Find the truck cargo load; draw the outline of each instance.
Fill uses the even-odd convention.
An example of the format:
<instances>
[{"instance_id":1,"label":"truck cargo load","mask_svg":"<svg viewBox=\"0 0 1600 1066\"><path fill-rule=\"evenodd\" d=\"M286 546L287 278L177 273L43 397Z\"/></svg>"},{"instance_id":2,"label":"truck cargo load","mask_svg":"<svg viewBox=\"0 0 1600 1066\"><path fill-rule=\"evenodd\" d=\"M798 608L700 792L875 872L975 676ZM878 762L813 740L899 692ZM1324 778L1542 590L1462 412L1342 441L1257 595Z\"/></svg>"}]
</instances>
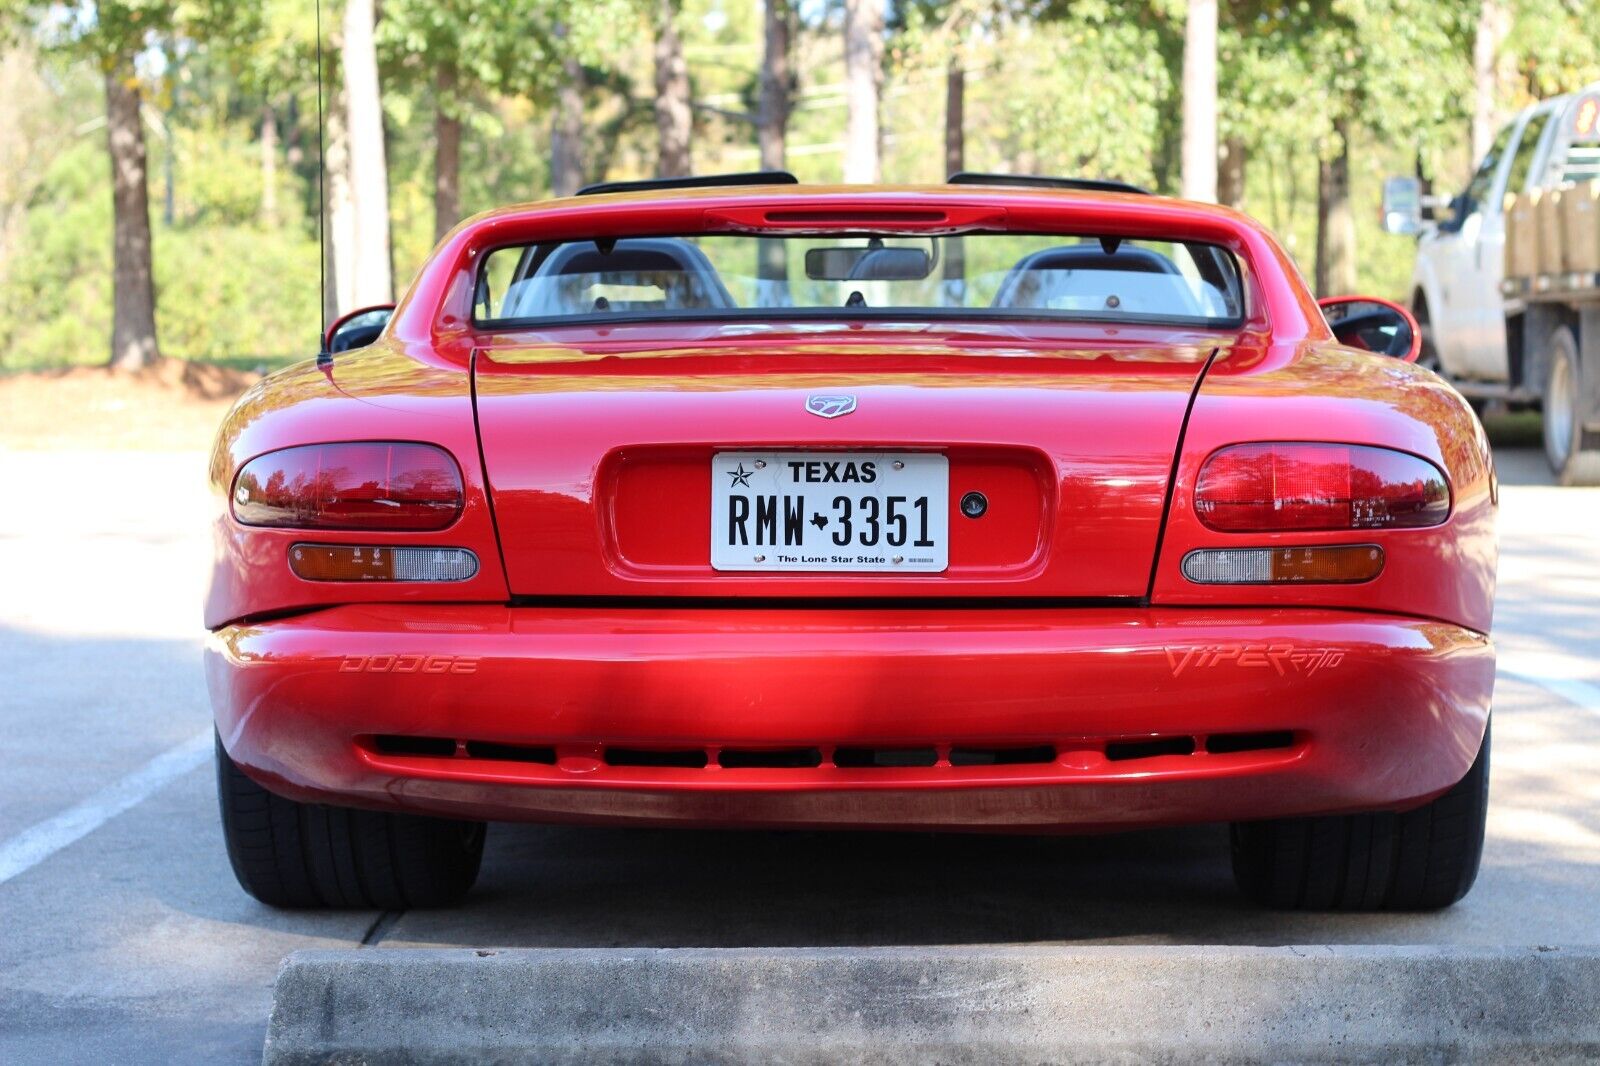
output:
<instances>
[{"instance_id":1,"label":"truck cargo load","mask_svg":"<svg viewBox=\"0 0 1600 1066\"><path fill-rule=\"evenodd\" d=\"M1600 82L1578 92L1541 101L1522 110L1500 129L1463 189L1453 197L1426 195L1420 178L1391 177L1384 184L1383 225L1390 232L1417 236L1418 247L1409 302L1424 334L1420 363L1436 371L1479 408L1541 409L1546 457L1560 484L1600 484Z\"/></svg>"}]
</instances>

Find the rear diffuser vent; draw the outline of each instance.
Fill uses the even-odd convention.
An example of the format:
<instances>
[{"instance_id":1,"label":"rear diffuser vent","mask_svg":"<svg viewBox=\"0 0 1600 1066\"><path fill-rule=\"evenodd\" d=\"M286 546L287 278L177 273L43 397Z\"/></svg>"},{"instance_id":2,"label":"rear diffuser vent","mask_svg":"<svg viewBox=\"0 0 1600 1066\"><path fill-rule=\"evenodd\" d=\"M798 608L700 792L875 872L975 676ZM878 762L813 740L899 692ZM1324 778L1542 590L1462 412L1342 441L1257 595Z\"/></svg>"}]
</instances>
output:
<instances>
[{"instance_id":1,"label":"rear diffuser vent","mask_svg":"<svg viewBox=\"0 0 1600 1066\"><path fill-rule=\"evenodd\" d=\"M1053 762L1056 756L1055 748L1048 745L1037 746L1000 748L966 747L952 747L948 760L954 766L977 766L1043 764Z\"/></svg>"},{"instance_id":2,"label":"rear diffuser vent","mask_svg":"<svg viewBox=\"0 0 1600 1066\"><path fill-rule=\"evenodd\" d=\"M1281 749L1292 747L1294 743L1294 733L1286 731L1217 734L1206 737L1205 750L1213 754L1224 754L1263 750Z\"/></svg>"},{"instance_id":3,"label":"rear diffuser vent","mask_svg":"<svg viewBox=\"0 0 1600 1066\"><path fill-rule=\"evenodd\" d=\"M534 763L553 765L556 761L556 752L552 746L532 746L483 741L468 741L465 746L468 756L475 758Z\"/></svg>"},{"instance_id":4,"label":"rear diffuser vent","mask_svg":"<svg viewBox=\"0 0 1600 1066\"><path fill-rule=\"evenodd\" d=\"M448 757L455 755L457 745L455 739L401 735L379 735L374 738L374 747L380 754L407 756Z\"/></svg>"},{"instance_id":5,"label":"rear diffuser vent","mask_svg":"<svg viewBox=\"0 0 1600 1066\"><path fill-rule=\"evenodd\" d=\"M822 753L817 747L787 749L723 749L719 755L719 764L725 769L771 768L784 769L816 768L822 764Z\"/></svg>"},{"instance_id":6,"label":"rear diffuser vent","mask_svg":"<svg viewBox=\"0 0 1600 1066\"><path fill-rule=\"evenodd\" d=\"M933 767L937 761L937 751L934 747L894 748L840 747L834 753L834 765L844 768Z\"/></svg>"},{"instance_id":7,"label":"rear diffuser vent","mask_svg":"<svg viewBox=\"0 0 1600 1066\"><path fill-rule=\"evenodd\" d=\"M614 767L751 770L808 770L831 766L842 769L945 768L954 769L1008 766L1053 766L1061 751L1102 750L1107 761L1120 762L1170 756L1223 755L1293 749L1298 737L1290 730L1207 734L1154 736L1100 740L1086 739L1067 744L951 745L945 762L940 762L940 746L891 747L843 746L831 750L824 746L777 748L735 748L711 747L676 749L605 747L603 762ZM365 741L375 753L389 756L484 760L558 766L561 754L555 745L383 734Z\"/></svg>"},{"instance_id":8,"label":"rear diffuser vent","mask_svg":"<svg viewBox=\"0 0 1600 1066\"><path fill-rule=\"evenodd\" d=\"M613 766L650 767L705 768L710 760L704 749L663 750L617 748L606 748L604 757L607 764Z\"/></svg>"},{"instance_id":9,"label":"rear diffuser vent","mask_svg":"<svg viewBox=\"0 0 1600 1066\"><path fill-rule=\"evenodd\" d=\"M1105 754L1107 759L1112 761L1132 760L1164 755L1192 755L1197 747L1192 736L1178 736L1156 738L1144 740L1128 740L1111 742L1106 745Z\"/></svg>"}]
</instances>

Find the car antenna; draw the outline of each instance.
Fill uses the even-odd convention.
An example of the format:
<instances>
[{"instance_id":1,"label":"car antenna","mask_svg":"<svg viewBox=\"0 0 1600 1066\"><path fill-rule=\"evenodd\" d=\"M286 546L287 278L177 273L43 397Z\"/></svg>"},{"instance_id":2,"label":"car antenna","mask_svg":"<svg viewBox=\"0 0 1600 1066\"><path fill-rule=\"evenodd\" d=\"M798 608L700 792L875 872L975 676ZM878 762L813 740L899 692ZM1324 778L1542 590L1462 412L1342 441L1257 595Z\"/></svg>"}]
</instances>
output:
<instances>
[{"instance_id":1,"label":"car antenna","mask_svg":"<svg viewBox=\"0 0 1600 1066\"><path fill-rule=\"evenodd\" d=\"M317 189L319 261L317 304L319 325L317 364L327 372L332 363L332 354L328 347L326 313L327 285L326 279L327 259L325 187L326 179L322 31L321 22L322 0L315 0L315 47L317 102L318 185Z\"/></svg>"}]
</instances>

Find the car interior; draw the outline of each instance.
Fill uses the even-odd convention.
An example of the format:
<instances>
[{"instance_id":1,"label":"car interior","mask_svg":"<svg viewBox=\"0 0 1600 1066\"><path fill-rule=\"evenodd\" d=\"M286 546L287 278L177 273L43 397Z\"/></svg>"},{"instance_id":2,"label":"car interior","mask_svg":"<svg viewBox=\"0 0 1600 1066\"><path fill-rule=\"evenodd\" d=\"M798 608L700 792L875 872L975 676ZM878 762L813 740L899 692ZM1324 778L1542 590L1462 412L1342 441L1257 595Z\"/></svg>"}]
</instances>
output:
<instances>
[{"instance_id":1,"label":"car interior","mask_svg":"<svg viewBox=\"0 0 1600 1066\"><path fill-rule=\"evenodd\" d=\"M715 311L790 304L758 287L758 298L739 302L704 250L688 238L664 237L537 244L523 247L505 285L505 296L492 315L487 269L480 277L477 299L480 320L532 319L614 313ZM978 305L1000 310L1046 310L1098 314L1222 318L1236 316L1237 274L1225 252L1204 246L1186 246L1192 266L1187 275L1168 254L1115 238L1092 238L1028 252L1000 275L992 298ZM891 297L912 296L915 287L941 268L941 239L929 239L930 251L901 245L884 246L882 238L870 238L865 246L812 247L804 255L807 281L861 283L844 288L836 305L854 308L924 304L926 296L888 301ZM957 279L957 307L978 292ZM874 301L869 283L883 283Z\"/></svg>"}]
</instances>

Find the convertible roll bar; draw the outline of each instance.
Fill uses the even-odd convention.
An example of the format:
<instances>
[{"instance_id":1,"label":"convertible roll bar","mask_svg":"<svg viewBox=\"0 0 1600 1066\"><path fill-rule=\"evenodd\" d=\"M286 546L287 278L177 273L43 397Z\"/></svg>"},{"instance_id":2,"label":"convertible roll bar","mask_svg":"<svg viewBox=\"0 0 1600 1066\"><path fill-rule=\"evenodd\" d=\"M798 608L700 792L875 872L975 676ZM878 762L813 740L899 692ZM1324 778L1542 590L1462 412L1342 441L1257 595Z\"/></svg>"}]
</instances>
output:
<instances>
[{"instance_id":1,"label":"convertible roll bar","mask_svg":"<svg viewBox=\"0 0 1600 1066\"><path fill-rule=\"evenodd\" d=\"M947 177L947 184L960 185L982 185L1051 188L1098 192L1115 192L1153 195L1150 190L1118 180L1046 176L1001 174L969 171L959 171Z\"/></svg>"},{"instance_id":2,"label":"convertible roll bar","mask_svg":"<svg viewBox=\"0 0 1600 1066\"><path fill-rule=\"evenodd\" d=\"M592 183L581 187L575 195L581 196L613 193L758 185L798 184L798 179L790 172L778 170L765 170L738 173Z\"/></svg>"}]
</instances>

